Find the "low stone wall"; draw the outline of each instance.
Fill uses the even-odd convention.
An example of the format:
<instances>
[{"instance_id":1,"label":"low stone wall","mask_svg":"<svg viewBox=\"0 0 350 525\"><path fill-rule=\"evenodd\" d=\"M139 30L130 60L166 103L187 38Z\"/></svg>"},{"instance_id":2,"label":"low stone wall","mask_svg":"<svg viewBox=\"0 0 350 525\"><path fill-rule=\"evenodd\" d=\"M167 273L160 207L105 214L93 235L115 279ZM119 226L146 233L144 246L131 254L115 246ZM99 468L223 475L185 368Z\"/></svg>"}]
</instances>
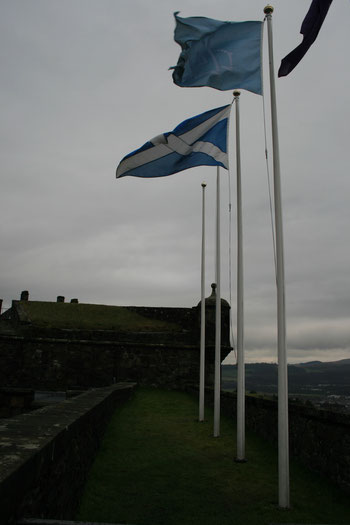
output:
<instances>
[{"instance_id":1,"label":"low stone wall","mask_svg":"<svg viewBox=\"0 0 350 525\"><path fill-rule=\"evenodd\" d=\"M117 384L109 387L92 390L54 406L50 406L0 422L0 494L1 524L14 525L19 518L43 518L72 519L77 509L88 472L99 446L107 424L116 407L130 397L134 388L134 384Z\"/></svg>"},{"instance_id":2,"label":"low stone wall","mask_svg":"<svg viewBox=\"0 0 350 525\"><path fill-rule=\"evenodd\" d=\"M299 459L307 468L325 476L350 494L350 415L335 413L299 404L289 403L289 424L290 454ZM246 427L274 444L278 442L277 401L264 399L247 395L246 400ZM221 392L222 410L227 416L236 418L236 395L232 393Z\"/></svg>"}]
</instances>

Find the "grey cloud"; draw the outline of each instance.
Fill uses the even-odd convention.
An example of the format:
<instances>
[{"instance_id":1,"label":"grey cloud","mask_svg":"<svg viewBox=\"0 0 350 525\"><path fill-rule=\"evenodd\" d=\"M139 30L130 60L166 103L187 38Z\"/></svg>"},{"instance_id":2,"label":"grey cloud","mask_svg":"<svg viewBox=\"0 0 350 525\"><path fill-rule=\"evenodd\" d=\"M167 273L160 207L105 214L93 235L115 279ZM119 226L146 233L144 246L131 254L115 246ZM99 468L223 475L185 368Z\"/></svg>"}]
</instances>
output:
<instances>
[{"instance_id":1,"label":"grey cloud","mask_svg":"<svg viewBox=\"0 0 350 525\"><path fill-rule=\"evenodd\" d=\"M215 172L209 168L198 168L157 180L126 179L115 181L115 168L122 157L157 134L170 130L183 119L231 101L233 94L208 89L181 89L173 85L168 67L176 62L180 49L173 41L173 11L180 9L183 16L199 15L231 20L262 19L262 6L257 0L234 7L226 0L214 8L211 2L158 0L150 6L141 0L120 1L64 0L58 2L14 0L2 3L0 26L0 58L2 70L0 144L2 189L0 194L2 259L0 265L1 295L7 304L23 289L29 289L32 299L53 300L60 294L87 302L114 304L147 304L171 306L192 306L198 302L200 293L200 229L201 181L207 181L207 296L214 278ZM348 197L350 190L347 123L350 116L349 72L343 66L344 46L347 41L350 11L334 1L319 37L298 67L287 77L277 81L284 217L288 345L290 360L328 359L328 354L347 357L349 334L347 330L350 290L348 275L350 258ZM276 292L264 150L262 98L242 91L241 100L241 130L243 185L246 343L248 360L275 360L276 320ZM302 15L281 0L276 0L274 19L275 64L298 43ZM228 190L226 172L222 171L222 293L228 300ZM233 113L230 142L233 224L232 247L232 318L235 325L235 165ZM268 79L265 75L267 118L269 122ZM268 130L269 160L272 174L271 138ZM330 79L337 79L333 89Z\"/></svg>"}]
</instances>

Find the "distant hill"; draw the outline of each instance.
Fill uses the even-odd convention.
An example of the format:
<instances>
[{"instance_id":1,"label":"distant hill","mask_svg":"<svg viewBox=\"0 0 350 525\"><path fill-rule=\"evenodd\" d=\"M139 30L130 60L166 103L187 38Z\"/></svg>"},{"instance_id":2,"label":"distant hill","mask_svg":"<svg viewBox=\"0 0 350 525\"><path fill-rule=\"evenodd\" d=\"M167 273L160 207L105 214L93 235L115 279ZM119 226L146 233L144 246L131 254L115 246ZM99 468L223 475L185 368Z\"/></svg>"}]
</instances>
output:
<instances>
[{"instance_id":1,"label":"distant hill","mask_svg":"<svg viewBox=\"0 0 350 525\"><path fill-rule=\"evenodd\" d=\"M323 365L327 367L330 365L339 366L346 365L350 365L350 359L343 359L341 360L328 362L314 361L306 362L293 365L294 366L305 366L309 367L315 365Z\"/></svg>"},{"instance_id":2,"label":"distant hill","mask_svg":"<svg viewBox=\"0 0 350 525\"><path fill-rule=\"evenodd\" d=\"M327 362L314 361L303 363L288 365L288 377L289 393L300 394L328 395L333 394L350 396L350 359L344 359L339 361ZM276 364L264 363L251 363L245 365L246 377L246 390L258 392L273 393L277 393L277 382L278 370ZM226 390L236 390L237 365L222 365L222 388Z\"/></svg>"}]
</instances>

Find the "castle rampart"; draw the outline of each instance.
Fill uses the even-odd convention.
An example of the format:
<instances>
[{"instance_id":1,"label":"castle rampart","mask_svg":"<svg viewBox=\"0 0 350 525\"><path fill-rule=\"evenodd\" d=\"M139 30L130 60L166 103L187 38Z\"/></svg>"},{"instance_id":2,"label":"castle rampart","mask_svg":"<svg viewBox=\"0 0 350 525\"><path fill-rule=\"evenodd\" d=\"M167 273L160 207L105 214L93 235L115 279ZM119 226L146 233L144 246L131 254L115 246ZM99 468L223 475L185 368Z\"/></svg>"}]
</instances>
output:
<instances>
[{"instance_id":1,"label":"castle rampart","mask_svg":"<svg viewBox=\"0 0 350 525\"><path fill-rule=\"evenodd\" d=\"M0 385L8 387L60 390L106 386L121 381L134 381L138 383L177 389L185 389L198 384L199 368L199 305L192 308L137 307L133 306L121 307L83 304L76 302L66 303L61 300L52 303L29 301L27 291L25 298L21 294L21 301L13 301L12 308L0 318ZM209 386L213 380L215 329L212 295L207 304L206 367L206 382ZM222 300L222 339L221 352L223 360L231 350L229 332L230 307L227 302Z\"/></svg>"}]
</instances>

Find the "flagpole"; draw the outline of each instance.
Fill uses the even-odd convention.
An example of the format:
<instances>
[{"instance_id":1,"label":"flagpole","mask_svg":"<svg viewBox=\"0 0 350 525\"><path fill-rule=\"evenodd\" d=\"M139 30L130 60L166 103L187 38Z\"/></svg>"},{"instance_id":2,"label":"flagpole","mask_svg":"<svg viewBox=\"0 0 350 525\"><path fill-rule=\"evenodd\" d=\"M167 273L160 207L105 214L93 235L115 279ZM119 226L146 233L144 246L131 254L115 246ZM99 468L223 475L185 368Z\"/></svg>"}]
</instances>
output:
<instances>
[{"instance_id":1,"label":"flagpole","mask_svg":"<svg viewBox=\"0 0 350 525\"><path fill-rule=\"evenodd\" d=\"M216 211L216 292L216 311L215 334L215 359L214 382L214 437L219 437L220 433L220 398L221 376L221 311L220 272L221 261L220 260L220 187L219 166L217 166L217 188Z\"/></svg>"},{"instance_id":2,"label":"flagpole","mask_svg":"<svg viewBox=\"0 0 350 525\"><path fill-rule=\"evenodd\" d=\"M237 451L236 462L245 462L245 375L244 352L244 322L243 277L243 253L242 238L243 234L242 217L242 202L241 169L240 140L240 122L239 101L240 91L234 90L234 96L236 115L236 166L237 188Z\"/></svg>"},{"instance_id":3,"label":"flagpole","mask_svg":"<svg viewBox=\"0 0 350 525\"><path fill-rule=\"evenodd\" d=\"M286 344L285 287L284 264L283 234L280 167L278 133L276 96L273 51L272 17L273 7L269 5L264 8L267 21L269 56L270 87L272 130L273 154L274 183L275 217L276 241L277 283L277 317L278 339L278 449L279 493L279 506L282 508L289 508L290 504L289 471L289 447L288 424L288 390Z\"/></svg>"},{"instance_id":4,"label":"flagpole","mask_svg":"<svg viewBox=\"0 0 350 525\"><path fill-rule=\"evenodd\" d=\"M199 400L199 421L204 422L204 409L205 387L205 191L206 183L202 181L202 233L201 256L201 321L200 344L200 377Z\"/></svg>"}]
</instances>

